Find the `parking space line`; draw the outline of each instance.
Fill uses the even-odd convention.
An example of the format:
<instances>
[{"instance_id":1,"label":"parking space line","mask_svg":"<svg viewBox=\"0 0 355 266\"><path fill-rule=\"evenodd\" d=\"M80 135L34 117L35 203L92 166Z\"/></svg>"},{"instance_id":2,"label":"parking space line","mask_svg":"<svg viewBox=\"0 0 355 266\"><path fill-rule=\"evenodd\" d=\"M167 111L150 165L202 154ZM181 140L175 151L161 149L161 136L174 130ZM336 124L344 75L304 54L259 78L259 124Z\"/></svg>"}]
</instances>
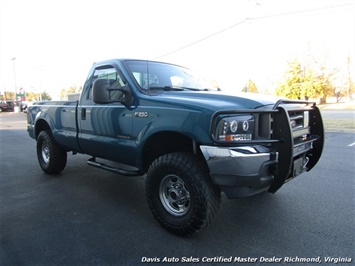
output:
<instances>
[{"instance_id":1,"label":"parking space line","mask_svg":"<svg viewBox=\"0 0 355 266\"><path fill-rule=\"evenodd\" d=\"M349 143L348 147L354 146L355 144L355 142L354 142L350 144Z\"/></svg>"}]
</instances>

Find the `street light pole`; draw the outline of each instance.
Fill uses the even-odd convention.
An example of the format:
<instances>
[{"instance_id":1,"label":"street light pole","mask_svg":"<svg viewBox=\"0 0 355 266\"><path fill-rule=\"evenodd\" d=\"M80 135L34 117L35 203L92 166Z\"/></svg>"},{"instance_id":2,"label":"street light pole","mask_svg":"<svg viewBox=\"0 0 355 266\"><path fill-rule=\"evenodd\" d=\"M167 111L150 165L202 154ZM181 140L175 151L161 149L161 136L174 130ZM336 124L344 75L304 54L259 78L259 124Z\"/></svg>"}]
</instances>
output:
<instances>
[{"instance_id":1,"label":"street light pole","mask_svg":"<svg viewBox=\"0 0 355 266\"><path fill-rule=\"evenodd\" d=\"M16 58L15 57L11 59L13 62L14 79L14 81L15 89L14 87L15 94L15 103L17 100L17 88L16 77L16 73L15 62Z\"/></svg>"}]
</instances>

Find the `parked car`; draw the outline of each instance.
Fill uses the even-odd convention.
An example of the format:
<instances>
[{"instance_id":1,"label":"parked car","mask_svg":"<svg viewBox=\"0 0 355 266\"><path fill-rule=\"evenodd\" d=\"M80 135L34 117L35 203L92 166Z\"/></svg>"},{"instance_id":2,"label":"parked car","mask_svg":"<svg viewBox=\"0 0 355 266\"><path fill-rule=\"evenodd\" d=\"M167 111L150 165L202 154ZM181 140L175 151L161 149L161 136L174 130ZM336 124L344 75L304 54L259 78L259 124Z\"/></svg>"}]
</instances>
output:
<instances>
[{"instance_id":1,"label":"parked car","mask_svg":"<svg viewBox=\"0 0 355 266\"><path fill-rule=\"evenodd\" d=\"M15 104L14 101L10 100L7 100L6 102L8 106L8 109L6 110L10 111L14 111Z\"/></svg>"},{"instance_id":2,"label":"parked car","mask_svg":"<svg viewBox=\"0 0 355 266\"><path fill-rule=\"evenodd\" d=\"M7 111L9 111L9 106L7 102L5 101L0 100L0 112Z\"/></svg>"},{"instance_id":3,"label":"parked car","mask_svg":"<svg viewBox=\"0 0 355 266\"><path fill-rule=\"evenodd\" d=\"M20 104L20 111L23 112L27 112L27 107L28 107L27 103L23 102Z\"/></svg>"},{"instance_id":4,"label":"parked car","mask_svg":"<svg viewBox=\"0 0 355 266\"><path fill-rule=\"evenodd\" d=\"M28 107L33 105L33 102L29 102L26 101L22 102L21 101L20 107L20 111L26 113L27 113Z\"/></svg>"}]
</instances>

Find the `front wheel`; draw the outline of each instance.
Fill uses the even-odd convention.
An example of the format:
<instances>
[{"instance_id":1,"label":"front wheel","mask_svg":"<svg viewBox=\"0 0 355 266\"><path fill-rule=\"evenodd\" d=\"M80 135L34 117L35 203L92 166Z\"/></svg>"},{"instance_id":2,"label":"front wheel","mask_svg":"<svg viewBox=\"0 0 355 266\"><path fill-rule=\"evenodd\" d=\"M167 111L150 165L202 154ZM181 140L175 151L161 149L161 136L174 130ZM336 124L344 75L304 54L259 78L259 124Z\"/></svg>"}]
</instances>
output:
<instances>
[{"instance_id":1,"label":"front wheel","mask_svg":"<svg viewBox=\"0 0 355 266\"><path fill-rule=\"evenodd\" d=\"M44 172L48 174L52 174L57 173L61 171L65 168L67 160L67 152L59 147L52 135L50 131L41 131L37 139L37 156L40 166Z\"/></svg>"},{"instance_id":2,"label":"front wheel","mask_svg":"<svg viewBox=\"0 0 355 266\"><path fill-rule=\"evenodd\" d=\"M207 170L207 166L200 161L197 157L187 153L171 153L160 157L154 161L148 171L146 181L146 193L149 206L154 216L163 227L172 233L183 236L188 236L193 235L208 225L214 218L218 210L220 203L220 191L211 181Z\"/></svg>"}]
</instances>

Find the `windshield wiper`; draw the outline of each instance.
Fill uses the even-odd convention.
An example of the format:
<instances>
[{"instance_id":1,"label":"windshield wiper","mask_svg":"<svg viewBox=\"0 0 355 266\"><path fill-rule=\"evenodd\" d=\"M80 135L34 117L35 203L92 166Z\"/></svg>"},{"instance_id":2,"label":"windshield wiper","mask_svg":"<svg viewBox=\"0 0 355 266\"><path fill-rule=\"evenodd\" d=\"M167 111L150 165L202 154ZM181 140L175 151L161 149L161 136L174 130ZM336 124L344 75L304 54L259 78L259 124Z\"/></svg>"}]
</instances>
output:
<instances>
[{"instance_id":1,"label":"windshield wiper","mask_svg":"<svg viewBox=\"0 0 355 266\"><path fill-rule=\"evenodd\" d=\"M162 88L166 91L172 91L170 90L179 91L183 91L184 89L183 87L175 86L165 86Z\"/></svg>"}]
</instances>

